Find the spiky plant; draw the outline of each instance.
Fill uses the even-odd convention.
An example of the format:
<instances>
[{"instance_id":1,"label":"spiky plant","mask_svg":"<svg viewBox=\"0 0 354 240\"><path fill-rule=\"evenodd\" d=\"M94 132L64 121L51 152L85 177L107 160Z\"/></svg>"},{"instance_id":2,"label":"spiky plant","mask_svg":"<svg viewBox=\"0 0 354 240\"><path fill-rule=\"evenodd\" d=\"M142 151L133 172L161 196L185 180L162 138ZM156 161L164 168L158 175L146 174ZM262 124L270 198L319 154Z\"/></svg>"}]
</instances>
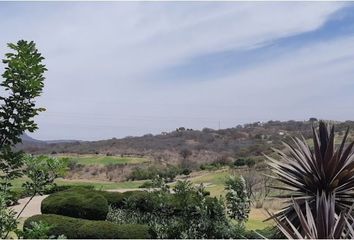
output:
<instances>
[{"instance_id":1,"label":"spiky plant","mask_svg":"<svg viewBox=\"0 0 354 240\"><path fill-rule=\"evenodd\" d=\"M335 140L334 126L329 126L321 120L318 131L313 127L313 149L309 146L305 139L293 138L293 144L284 143L287 152L274 149L280 155L280 161L270 157L266 157L270 160L269 164L276 178L281 184L275 188L287 191L285 195L279 197L285 198L288 205L272 217L278 219L279 221L286 222L285 216L296 228L300 227L300 222L298 214L296 212L296 205L305 213L306 205L313 211L317 210L316 206L319 196L324 196L329 199L332 195L334 199L334 210L337 215L347 211L353 205L354 199L354 159L352 150L354 143L346 144L349 131L348 128L340 144L336 147ZM318 215L314 211L313 215Z\"/></svg>"},{"instance_id":2,"label":"spiky plant","mask_svg":"<svg viewBox=\"0 0 354 240\"><path fill-rule=\"evenodd\" d=\"M305 212L302 211L299 205L293 201L293 205L300 222L300 227L296 227L286 216L284 219L286 221L280 221L277 217L275 219L278 229L289 239L354 239L354 233L353 226L349 223L354 221L351 215L351 209L347 212L341 212L338 217L335 212L335 199L334 195L327 196L324 192L322 195L316 197L316 215L313 214L307 201L305 201Z\"/></svg>"}]
</instances>

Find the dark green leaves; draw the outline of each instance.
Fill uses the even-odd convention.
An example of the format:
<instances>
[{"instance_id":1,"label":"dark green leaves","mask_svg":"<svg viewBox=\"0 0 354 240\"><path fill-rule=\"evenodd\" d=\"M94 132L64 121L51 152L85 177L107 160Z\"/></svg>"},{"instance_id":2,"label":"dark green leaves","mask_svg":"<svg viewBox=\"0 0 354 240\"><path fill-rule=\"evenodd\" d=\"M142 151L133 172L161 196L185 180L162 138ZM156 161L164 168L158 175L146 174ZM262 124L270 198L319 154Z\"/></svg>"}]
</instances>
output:
<instances>
[{"instance_id":1,"label":"dark green leaves","mask_svg":"<svg viewBox=\"0 0 354 240\"><path fill-rule=\"evenodd\" d=\"M29 195L37 194L41 194L49 187L54 184L54 180L58 177L63 177L66 169L66 163L60 159L48 157L49 156L43 156L33 157L27 155L24 159L24 169L25 175L31 180L25 183L24 182L24 187Z\"/></svg>"},{"instance_id":2,"label":"dark green leaves","mask_svg":"<svg viewBox=\"0 0 354 240\"><path fill-rule=\"evenodd\" d=\"M246 183L243 177L241 176L231 176L226 180L225 184L225 188L227 191L225 198L226 197L227 210L230 217L231 218L236 220L240 223L241 223L248 220L248 218L250 210L250 201L247 194Z\"/></svg>"},{"instance_id":3,"label":"dark green leaves","mask_svg":"<svg viewBox=\"0 0 354 240\"><path fill-rule=\"evenodd\" d=\"M43 108L35 108L35 103L34 99L42 93L44 77L43 73L47 70L43 64L42 65L43 58L36 48L34 42L29 42L22 40L15 44L8 44L8 46L15 52L6 54L3 63L6 64L5 71L1 76L5 79L0 85L6 89L6 96L1 96L0 99L2 102L0 109L0 147L7 145L14 145L21 141L20 135L27 131L33 132L37 127L33 120L34 117L40 112L44 110Z\"/></svg>"},{"instance_id":4,"label":"dark green leaves","mask_svg":"<svg viewBox=\"0 0 354 240\"><path fill-rule=\"evenodd\" d=\"M13 151L13 147L21 141L21 135L26 131L32 132L37 129L37 125L33 119L40 112L44 110L43 108L36 108L34 99L40 95L43 89L44 73L46 69L42 62L43 58L36 48L34 42L29 42L21 40L14 44L11 43L7 45L14 52L5 54L5 58L2 63L6 64L5 71L2 75L4 79L0 86L4 87L6 92L5 96L0 96L0 170L4 173L0 178L4 190L8 188L8 181L20 175L22 163L22 154Z\"/></svg>"},{"instance_id":5,"label":"dark green leaves","mask_svg":"<svg viewBox=\"0 0 354 240\"><path fill-rule=\"evenodd\" d=\"M26 131L32 132L37 129L37 124L33 121L34 117L44 110L43 108L36 108L35 99L42 93L44 77L45 67L42 63L43 58L36 48L34 42L29 42L22 40L15 44L11 43L7 45L13 52L5 54L5 59L2 61L5 65L5 70L2 75L3 81L0 85L5 90L5 94L0 97L0 213L1 217L0 238L7 238L10 231L16 229L17 224L13 213L7 209L1 202L6 202L9 195L9 190L11 186L11 180L20 177L23 173L23 166L24 156L22 152L16 152L14 148L16 144L21 142L21 135ZM45 184L54 181L48 168L44 169L43 166L33 165L37 168L29 172L33 177L36 172L35 180L27 184L34 194L41 191ZM2 228L3 223L8 227Z\"/></svg>"}]
</instances>

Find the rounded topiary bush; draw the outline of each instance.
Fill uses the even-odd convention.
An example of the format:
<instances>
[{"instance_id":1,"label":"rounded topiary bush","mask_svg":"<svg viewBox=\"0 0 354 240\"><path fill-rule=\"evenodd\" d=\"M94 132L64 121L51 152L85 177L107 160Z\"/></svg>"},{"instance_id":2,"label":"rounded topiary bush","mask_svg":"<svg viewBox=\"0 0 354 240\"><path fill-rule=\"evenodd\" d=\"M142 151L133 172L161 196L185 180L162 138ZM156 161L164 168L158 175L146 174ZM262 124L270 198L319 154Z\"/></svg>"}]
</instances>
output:
<instances>
[{"instance_id":1,"label":"rounded topiary bush","mask_svg":"<svg viewBox=\"0 0 354 240\"><path fill-rule=\"evenodd\" d=\"M149 227L145 225L135 224L123 224L121 225L105 221L97 221L74 218L63 216L56 215L52 214L44 214L42 215L36 215L29 218L25 220L24 225L24 236L26 239L26 229L30 229L33 227L31 223L34 222L42 222L51 225L48 235L52 236L58 236L63 235L69 239L138 239L145 239L151 237Z\"/></svg>"},{"instance_id":2,"label":"rounded topiary bush","mask_svg":"<svg viewBox=\"0 0 354 240\"><path fill-rule=\"evenodd\" d=\"M54 185L47 189L45 189L44 194L52 194L58 192L74 189L78 189L77 188L83 189L81 188L88 190L94 190L94 186L90 185Z\"/></svg>"},{"instance_id":3,"label":"rounded topiary bush","mask_svg":"<svg viewBox=\"0 0 354 240\"><path fill-rule=\"evenodd\" d=\"M124 201L125 197L123 193L117 192L111 192L103 191L99 191L99 194L105 198L107 201L109 206L110 205L116 208L120 208L124 205Z\"/></svg>"},{"instance_id":4,"label":"rounded topiary bush","mask_svg":"<svg viewBox=\"0 0 354 240\"><path fill-rule=\"evenodd\" d=\"M98 191L98 193L105 197L108 203L108 205L110 205L115 208L122 208L126 205L127 201L128 200L132 198L137 199L143 199L147 198L148 192L142 191L130 191L121 193L119 192L114 192Z\"/></svg>"},{"instance_id":5,"label":"rounded topiary bush","mask_svg":"<svg viewBox=\"0 0 354 240\"><path fill-rule=\"evenodd\" d=\"M108 212L108 203L105 197L100 194L96 191L85 189L76 188L65 191L55 193L49 196L42 201L41 208L41 212L45 214L55 214L79 218L94 220L105 220Z\"/></svg>"}]
</instances>

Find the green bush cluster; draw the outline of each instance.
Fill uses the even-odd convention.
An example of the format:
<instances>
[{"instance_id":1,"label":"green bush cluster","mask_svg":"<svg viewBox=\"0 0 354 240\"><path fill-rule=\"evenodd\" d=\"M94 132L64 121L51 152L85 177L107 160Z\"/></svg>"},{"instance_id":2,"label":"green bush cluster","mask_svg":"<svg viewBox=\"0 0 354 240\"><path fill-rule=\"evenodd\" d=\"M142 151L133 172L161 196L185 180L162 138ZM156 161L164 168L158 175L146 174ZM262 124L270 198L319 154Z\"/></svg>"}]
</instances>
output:
<instances>
[{"instance_id":1,"label":"green bush cluster","mask_svg":"<svg viewBox=\"0 0 354 240\"><path fill-rule=\"evenodd\" d=\"M143 202L146 197L147 193L142 191L131 191L122 193L118 192L111 192L94 190L90 187L84 187L71 187L64 191L54 193L43 200L41 207L42 213L51 214L56 214L73 217L96 220L104 220L107 214L109 205L116 208L120 208L124 206L128 198L131 201L135 201L138 199Z\"/></svg>"},{"instance_id":2,"label":"green bush cluster","mask_svg":"<svg viewBox=\"0 0 354 240\"><path fill-rule=\"evenodd\" d=\"M209 197L207 192L202 188L193 186L190 182L184 181L178 181L172 192L168 191L141 192L141 194L135 194L126 198L122 207L118 208L111 208L106 219L116 223L125 223L148 224L152 229L158 238L239 238L242 231L242 226L232 224L227 217L223 202L217 198Z\"/></svg>"},{"instance_id":3,"label":"green bush cluster","mask_svg":"<svg viewBox=\"0 0 354 240\"><path fill-rule=\"evenodd\" d=\"M201 170L205 170L212 171L217 170L225 166L234 167L238 167L245 166L252 167L256 164L256 160L255 160L252 158L239 158L234 161L223 161L219 159L215 160L214 162L201 164L200 167Z\"/></svg>"},{"instance_id":4,"label":"green bush cluster","mask_svg":"<svg viewBox=\"0 0 354 240\"><path fill-rule=\"evenodd\" d=\"M44 194L52 194L54 193L63 191L73 189L82 189L93 190L94 188L94 186L92 185L58 185L56 184L45 190Z\"/></svg>"},{"instance_id":5,"label":"green bush cluster","mask_svg":"<svg viewBox=\"0 0 354 240\"><path fill-rule=\"evenodd\" d=\"M127 232L121 233L117 230L109 230L112 226L116 229L117 224L132 224L139 227L144 226L145 231L151 235L143 237L174 238L241 238L243 231L242 225L232 223L227 216L224 202L220 199L208 196L210 194L201 187L196 187L187 181L178 181L173 189L173 193L170 192L167 185L159 190L151 192L143 191L134 191L122 193L92 190L81 188L74 188L53 194L47 198L42 203L42 212L48 215L43 219L34 219L37 220L45 220L46 223L56 225L51 230L50 235L64 235L69 238L120 238L140 238L140 236L131 235ZM91 220L104 220L105 218L109 222L97 221ZM75 217L78 219L65 217L65 216ZM65 220L67 224L61 224ZM53 214L65 215L59 216Z\"/></svg>"},{"instance_id":6,"label":"green bush cluster","mask_svg":"<svg viewBox=\"0 0 354 240\"><path fill-rule=\"evenodd\" d=\"M109 205L116 208L120 208L124 206L128 198L136 197L141 196L143 199L146 194L146 192L142 191L130 191L122 193L118 192L96 191L96 192L104 197L107 201L108 205Z\"/></svg>"},{"instance_id":7,"label":"green bush cluster","mask_svg":"<svg viewBox=\"0 0 354 240\"><path fill-rule=\"evenodd\" d=\"M96 191L82 188L73 188L68 190L60 192L55 193L49 196L42 201L41 208L42 213L47 214L55 214L72 217L95 220L103 220L106 218L108 211L108 202L105 197Z\"/></svg>"},{"instance_id":8,"label":"green bush cluster","mask_svg":"<svg viewBox=\"0 0 354 240\"><path fill-rule=\"evenodd\" d=\"M87 220L62 216L51 214L45 214L41 215L36 215L29 218L24 222L24 238L30 237L30 229L32 229L34 225L33 222L40 222L48 224L52 227L49 230L49 235L58 236L63 235L70 239L146 239L151 237L148 226L139 224L116 224L111 222L105 221L97 221Z\"/></svg>"},{"instance_id":9,"label":"green bush cluster","mask_svg":"<svg viewBox=\"0 0 354 240\"><path fill-rule=\"evenodd\" d=\"M80 188L89 189L94 189L94 186L90 185L59 185L55 184L48 187L48 188L44 190L43 194L52 194L58 192L67 190L72 189ZM23 188L13 188L9 193L8 201L7 205L10 206L18 204L18 201L19 199L31 196L31 193L29 193Z\"/></svg>"},{"instance_id":10,"label":"green bush cluster","mask_svg":"<svg viewBox=\"0 0 354 240\"><path fill-rule=\"evenodd\" d=\"M239 158L235 160L233 164L233 165L237 167L241 166L245 166L248 165L246 166L251 167L255 165L256 163L256 161L254 159L250 158Z\"/></svg>"},{"instance_id":11,"label":"green bush cluster","mask_svg":"<svg viewBox=\"0 0 354 240\"><path fill-rule=\"evenodd\" d=\"M187 175L191 173L188 169L177 167L179 166L170 166L162 168L153 165L146 168L147 167L137 167L133 169L129 177L129 179L134 180L142 180L153 179L157 177L158 176L165 179L166 181L170 182L174 180L176 176L182 174Z\"/></svg>"},{"instance_id":12,"label":"green bush cluster","mask_svg":"<svg viewBox=\"0 0 354 240\"><path fill-rule=\"evenodd\" d=\"M201 170L205 170L212 171L220 169L226 165L217 162L213 162L211 163L201 164L200 167Z\"/></svg>"},{"instance_id":13,"label":"green bush cluster","mask_svg":"<svg viewBox=\"0 0 354 240\"><path fill-rule=\"evenodd\" d=\"M148 180L146 181L142 184L138 187L140 188L155 188L156 186L156 185L152 180Z\"/></svg>"},{"instance_id":14,"label":"green bush cluster","mask_svg":"<svg viewBox=\"0 0 354 240\"><path fill-rule=\"evenodd\" d=\"M8 195L6 201L6 205L8 206L12 206L18 204L18 200L22 198L27 197L22 189L17 188L15 189L11 189L8 193Z\"/></svg>"}]
</instances>

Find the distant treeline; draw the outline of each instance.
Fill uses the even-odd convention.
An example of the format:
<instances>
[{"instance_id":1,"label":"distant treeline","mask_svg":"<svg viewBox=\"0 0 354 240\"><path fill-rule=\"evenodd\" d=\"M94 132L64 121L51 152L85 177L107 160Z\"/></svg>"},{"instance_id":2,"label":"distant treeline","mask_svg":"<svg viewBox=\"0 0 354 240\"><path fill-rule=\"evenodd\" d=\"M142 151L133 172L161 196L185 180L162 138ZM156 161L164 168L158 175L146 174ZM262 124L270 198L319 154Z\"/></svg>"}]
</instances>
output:
<instances>
[{"instance_id":1,"label":"distant treeline","mask_svg":"<svg viewBox=\"0 0 354 240\"><path fill-rule=\"evenodd\" d=\"M199 130L188 129L184 127L177 128L176 130L168 133L165 132L157 135L148 134L140 137L128 137L121 139L113 139L98 141L90 141L48 144L33 144L26 142L18 147L30 153L39 154L75 153L82 154L93 154L149 156L158 161L165 162L181 162L185 161L192 162L215 162L217 159L230 157L235 159L244 157L257 156L262 156L263 153L268 154L272 154L271 147L282 148L282 141L286 140L291 137L303 135L306 139L310 137L312 133L311 126L317 126L318 122L316 118L312 118L307 121L269 121L264 123L258 122L236 126L232 128L217 130L206 128ZM341 134L345 131L348 126L354 129L354 121L347 121L343 122L336 122L336 131Z\"/></svg>"}]
</instances>

